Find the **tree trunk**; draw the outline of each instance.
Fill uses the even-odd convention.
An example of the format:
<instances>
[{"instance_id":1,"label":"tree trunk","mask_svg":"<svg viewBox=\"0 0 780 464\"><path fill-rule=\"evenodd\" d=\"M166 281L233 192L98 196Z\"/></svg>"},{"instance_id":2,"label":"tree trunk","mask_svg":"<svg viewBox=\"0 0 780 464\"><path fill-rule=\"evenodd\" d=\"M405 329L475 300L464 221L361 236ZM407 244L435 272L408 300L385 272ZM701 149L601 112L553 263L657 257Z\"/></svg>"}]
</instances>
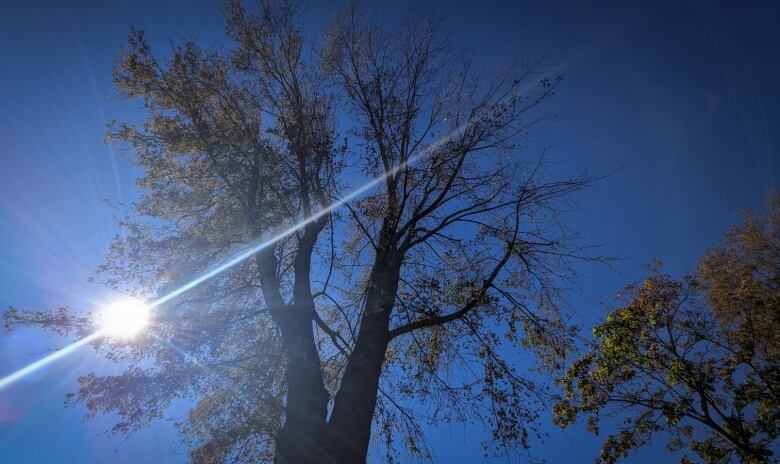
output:
<instances>
[{"instance_id":1,"label":"tree trunk","mask_svg":"<svg viewBox=\"0 0 780 464\"><path fill-rule=\"evenodd\" d=\"M329 396L323 385L320 362L313 339L311 317L307 319L302 312L289 311L289 319L280 324L287 356L286 377L287 386L285 423L275 439L275 463L280 464L309 464L330 462L322 458L327 455L323 446L325 439L325 423Z\"/></svg>"},{"instance_id":2,"label":"tree trunk","mask_svg":"<svg viewBox=\"0 0 780 464\"><path fill-rule=\"evenodd\" d=\"M353 352L346 367L336 399L328 428L331 441L332 457L338 462L344 464L362 464L366 461L382 368L389 339L389 320L398 286L399 267L394 256L377 259L373 269L366 297L366 307L362 317L360 329Z\"/></svg>"},{"instance_id":3,"label":"tree trunk","mask_svg":"<svg viewBox=\"0 0 780 464\"><path fill-rule=\"evenodd\" d=\"M285 377L287 386L285 422L275 439L275 463L280 464L303 464L328 463L325 432L329 396L324 387L321 364L314 337L313 324L315 309L310 285L311 257L316 238L325 222L316 222L306 226L299 243L299 249L294 262L295 279L294 284L294 303L276 314L275 319L281 330L287 363Z\"/></svg>"},{"instance_id":4,"label":"tree trunk","mask_svg":"<svg viewBox=\"0 0 780 464\"><path fill-rule=\"evenodd\" d=\"M367 456L381 373L389 340L389 321L397 290L400 270L400 258L394 251L377 253L367 289L365 310L361 318L360 329L351 355L348 361L335 399L331 416L327 422L328 394L324 387L320 362L313 334L314 305L308 281L308 269L310 265L310 253L299 253L296 261L295 304L273 315L281 330L287 356L286 377L287 386L285 423L276 437L275 464L364 464Z\"/></svg>"}]
</instances>

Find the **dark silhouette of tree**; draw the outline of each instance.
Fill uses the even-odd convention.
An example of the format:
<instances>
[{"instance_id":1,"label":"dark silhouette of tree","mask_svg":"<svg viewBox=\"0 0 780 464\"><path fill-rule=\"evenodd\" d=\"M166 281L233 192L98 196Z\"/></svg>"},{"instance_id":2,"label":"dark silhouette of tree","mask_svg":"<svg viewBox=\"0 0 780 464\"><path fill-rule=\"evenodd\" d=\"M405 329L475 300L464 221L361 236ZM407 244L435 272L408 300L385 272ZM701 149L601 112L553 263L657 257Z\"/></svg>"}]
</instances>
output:
<instances>
[{"instance_id":1,"label":"dark silhouette of tree","mask_svg":"<svg viewBox=\"0 0 780 464\"><path fill-rule=\"evenodd\" d=\"M232 1L225 10L232 48L206 51L190 40L174 48L168 60L155 57L142 32L134 30L115 67L115 82L121 96L142 102L147 117L141 125L115 124L108 137L122 145L142 172L138 184L143 193L98 275L109 287L152 300L168 293L246 248L306 219L316 217L294 233L158 308L153 325L130 343L106 338L93 343L99 351L127 367L120 375L85 375L71 400L84 402L90 415L112 411L119 419L113 430L129 434L162 415L175 399L187 399L193 406L179 426L192 447L191 462L365 463L371 440L389 461L403 451L421 459L433 458L422 434L424 424L479 421L493 433L484 451L517 456L537 430L539 402L548 400L545 388L516 368L506 355L522 351L538 356L542 367L558 367L572 344L573 330L562 315L559 288L569 283L571 258L588 258L582 249L574 248L559 215L562 200L588 183L590 179L544 180L545 156L521 149L531 127L549 118L540 106L553 95L559 80L544 78L533 66L496 75L480 74L453 52L435 19L411 19L388 29L352 6L342 11L325 30L315 52L308 55L298 10L287 3L262 2L256 15ZM9 311L6 322L36 324L86 334L93 330L89 316ZM378 188L332 212L328 206L373 177L385 175Z\"/></svg>"},{"instance_id":2,"label":"dark silhouette of tree","mask_svg":"<svg viewBox=\"0 0 780 464\"><path fill-rule=\"evenodd\" d=\"M585 415L590 432L598 433L600 418L616 416L622 419L622 426L607 438L597 462L614 463L635 448L649 443L652 437L663 432L671 436L669 449L678 450L687 447L707 464L739 462L752 464L778 462L775 453L780 427L780 229L780 196L771 195L768 216L746 213L743 225L727 232L721 245L708 251L700 261L696 274L678 282L656 268L643 282L628 287L624 295L625 305L610 314L605 322L594 329L596 340L587 354L575 362L560 381L565 390L565 399L555 407L557 424L566 426ZM681 462L691 462L686 455Z\"/></svg>"}]
</instances>

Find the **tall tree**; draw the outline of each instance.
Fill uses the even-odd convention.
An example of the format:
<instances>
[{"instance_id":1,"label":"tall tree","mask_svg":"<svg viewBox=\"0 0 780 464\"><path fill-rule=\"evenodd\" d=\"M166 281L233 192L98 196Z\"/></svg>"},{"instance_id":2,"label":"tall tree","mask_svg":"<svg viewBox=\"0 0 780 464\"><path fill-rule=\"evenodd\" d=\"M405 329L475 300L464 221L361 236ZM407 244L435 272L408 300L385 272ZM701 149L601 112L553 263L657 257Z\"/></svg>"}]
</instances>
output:
<instances>
[{"instance_id":1,"label":"tall tree","mask_svg":"<svg viewBox=\"0 0 780 464\"><path fill-rule=\"evenodd\" d=\"M434 19L406 20L396 28L384 27L353 6L343 10L323 33L319 51L307 56L298 10L288 3L262 2L258 14L249 14L238 1L226 7L227 32L234 45L230 50L207 51L190 41L174 48L169 60L157 59L141 32L134 31L116 66L115 81L121 96L142 101L148 117L140 127L119 123L108 135L128 148L130 158L144 172L137 183L144 193L98 274L110 287L151 300L168 293L244 249L304 220L305 225L253 256L160 306L152 327L130 343L105 338L95 343L96 349L127 367L120 375L82 377L72 400L85 402L90 415L112 411L120 418L114 430L128 434L163 414L175 399L186 398L194 405L179 426L192 445L191 462L361 463L366 461L372 434L378 449L384 442L388 461L404 449L416 457L431 458L422 436L422 423L480 420L492 429L485 452L510 455L527 446L545 390L513 365L514 352L537 354L543 367L556 367L567 353L574 334L562 315L558 288L571 274L569 259L587 256L574 247L558 213L562 200L588 183L588 179L544 180L544 154L526 154L522 144L530 128L548 118L540 106L552 96L558 82L536 74L534 68L485 76L457 57ZM6 313L9 323L35 323L85 334L92 330L90 319L63 313ZM377 189L332 211L328 206L375 176L381 180Z\"/></svg>"},{"instance_id":2,"label":"tall tree","mask_svg":"<svg viewBox=\"0 0 780 464\"><path fill-rule=\"evenodd\" d=\"M775 452L780 431L780 262L780 196L772 195L767 216L746 213L744 224L728 232L721 245L708 251L700 261L697 272L680 283L657 269L641 283L628 287L625 293L625 305L610 314L605 322L594 329L596 340L587 354L575 362L561 380L567 396L555 408L558 424L565 426L574 422L578 416L586 416L589 430L598 434L600 418L615 416L623 421L618 433L609 434L598 462L614 463L635 448L649 443L652 437L665 432L671 436L670 449L677 450L687 447L705 462L712 464L739 462L752 464L778 462ZM687 455L681 462L691 462Z\"/></svg>"}]
</instances>

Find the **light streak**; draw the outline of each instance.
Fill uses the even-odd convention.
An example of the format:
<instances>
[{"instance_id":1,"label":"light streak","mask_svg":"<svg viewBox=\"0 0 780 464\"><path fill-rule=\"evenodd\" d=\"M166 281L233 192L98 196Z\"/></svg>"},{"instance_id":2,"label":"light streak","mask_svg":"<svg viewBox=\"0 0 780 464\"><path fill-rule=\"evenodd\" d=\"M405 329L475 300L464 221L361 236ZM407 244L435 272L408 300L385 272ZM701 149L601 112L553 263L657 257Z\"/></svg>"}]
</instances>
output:
<instances>
[{"instance_id":1,"label":"light streak","mask_svg":"<svg viewBox=\"0 0 780 464\"><path fill-rule=\"evenodd\" d=\"M151 310L177 297L189 290L227 270L312 223L370 190L389 177L427 157L436 149L450 140L455 135L462 135L464 130L484 114L479 112L467 121L445 136L438 139L419 153L408 158L391 169L371 180L301 221L252 246L241 252L222 264L152 302L148 307ZM99 338L105 334L98 331L16 371L0 379L0 390L27 375L45 366L50 363L67 355ZM526 89L517 89L515 93Z\"/></svg>"},{"instance_id":2,"label":"light streak","mask_svg":"<svg viewBox=\"0 0 780 464\"><path fill-rule=\"evenodd\" d=\"M359 187L345 196L340 198L309 217L248 248L222 264L152 302L148 307L151 310L161 305L238 264L266 248L274 244L337 209L371 189L389 177L395 175L402 170L429 156L434 150L450 140L455 135L462 135L465 130L485 112L491 110L489 105L484 111L479 111L468 120L448 134L440 138L417 154L400 163L396 166ZM42 358L0 379L0 390L16 381L56 360L61 358L88 344L104 335L100 330ZM517 88L511 93L515 94L532 90L528 89ZM541 75L546 78L554 74L551 71ZM574 62L571 60L562 67L569 67ZM531 87L537 87L540 81L536 81Z\"/></svg>"},{"instance_id":3,"label":"light streak","mask_svg":"<svg viewBox=\"0 0 780 464\"><path fill-rule=\"evenodd\" d=\"M312 223L370 190L389 177L393 176L406 167L411 165L430 154L435 149L451 137L451 136L439 140L417 155L409 158L392 169L366 183L305 219L246 249L220 265L152 302L148 307L151 310L177 297L189 290L227 270ZM88 344L104 335L102 332L98 331L42 358L0 379L0 390L31 373L75 351L79 348ZM460 132L461 128L456 131Z\"/></svg>"},{"instance_id":4,"label":"light streak","mask_svg":"<svg viewBox=\"0 0 780 464\"><path fill-rule=\"evenodd\" d=\"M32 373L48 364L65 356L73 352L79 348L97 339L103 335L101 332L96 332L71 344L40 359L22 368L7 376L0 379L0 390L4 388L25 376Z\"/></svg>"},{"instance_id":5,"label":"light streak","mask_svg":"<svg viewBox=\"0 0 780 464\"><path fill-rule=\"evenodd\" d=\"M410 158L406 163L401 163L393 169L375 178L341 198L315 213L299 222L266 239L255 245L248 248L214 269L194 279L188 283L174 290L151 303L149 308L154 308L163 304L232 267L305 227L366 192L374 187L388 177L419 160L424 155L420 154L416 157Z\"/></svg>"}]
</instances>

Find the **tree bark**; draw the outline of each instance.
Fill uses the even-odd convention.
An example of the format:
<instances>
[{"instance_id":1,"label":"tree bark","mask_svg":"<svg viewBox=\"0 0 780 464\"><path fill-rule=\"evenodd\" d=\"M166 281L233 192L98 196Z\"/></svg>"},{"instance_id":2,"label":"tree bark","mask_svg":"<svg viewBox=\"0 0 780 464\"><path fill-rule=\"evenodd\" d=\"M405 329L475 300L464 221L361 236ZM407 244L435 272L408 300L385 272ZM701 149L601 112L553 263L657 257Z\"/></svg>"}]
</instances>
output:
<instances>
[{"instance_id":1,"label":"tree bark","mask_svg":"<svg viewBox=\"0 0 780 464\"><path fill-rule=\"evenodd\" d=\"M389 340L389 322L398 287L401 257L394 247L387 245L377 252L367 288L366 303L355 345L345 368L329 421L327 412L329 397L324 385L320 361L313 331L313 319L316 311L310 288L309 275L315 230L307 230L301 240L295 262L294 303L272 313L281 331L287 359L286 374L287 389L285 422L275 439L275 464L362 464L366 462L381 373ZM264 289L272 289L277 282L265 282ZM270 260L265 260L264 271L270 272Z\"/></svg>"},{"instance_id":2,"label":"tree bark","mask_svg":"<svg viewBox=\"0 0 780 464\"><path fill-rule=\"evenodd\" d=\"M313 329L315 310L310 284L311 256L316 239L325 222L314 222L305 228L294 263L295 278L293 291L294 302L274 317L281 330L287 363L285 376L287 386L285 423L277 435L275 442L276 449L275 460L276 464L301 464L328 463L325 432L329 395L324 386L320 360L315 341Z\"/></svg>"},{"instance_id":3,"label":"tree bark","mask_svg":"<svg viewBox=\"0 0 780 464\"><path fill-rule=\"evenodd\" d=\"M366 297L366 307L362 317L360 329L352 355L347 364L335 402L328 427L332 450L331 455L337 462L345 464L362 464L366 461L382 368L389 339L389 319L397 291L400 267L396 256L390 252L377 258L372 272Z\"/></svg>"},{"instance_id":4,"label":"tree bark","mask_svg":"<svg viewBox=\"0 0 780 464\"><path fill-rule=\"evenodd\" d=\"M297 311L290 311L280 324L287 356L286 379L287 386L285 423L277 435L275 442L276 449L275 460L276 464L309 464L330 462L322 458L328 455L323 445L325 441L325 424L329 396L323 385L319 356L316 350L312 333L312 316L305 317L306 311L296 307Z\"/></svg>"}]
</instances>

